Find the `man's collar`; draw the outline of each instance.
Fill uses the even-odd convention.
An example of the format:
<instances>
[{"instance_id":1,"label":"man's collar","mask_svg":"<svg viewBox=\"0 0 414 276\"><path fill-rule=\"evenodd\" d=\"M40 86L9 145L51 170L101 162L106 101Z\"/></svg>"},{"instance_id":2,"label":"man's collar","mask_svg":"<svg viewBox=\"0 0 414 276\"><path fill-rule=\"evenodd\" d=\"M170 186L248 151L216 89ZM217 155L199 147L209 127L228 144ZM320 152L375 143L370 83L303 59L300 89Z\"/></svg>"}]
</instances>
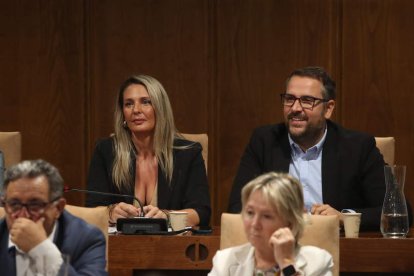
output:
<instances>
[{"instance_id":1,"label":"man's collar","mask_svg":"<svg viewBox=\"0 0 414 276\"><path fill-rule=\"evenodd\" d=\"M327 133L327 125L325 125L325 129L324 133L322 137L319 141L318 143L306 150L306 152L315 152L317 155L322 149L322 147L326 139ZM301 148L292 138L289 132L288 133L289 145L291 146L292 152L295 155L301 152L303 152Z\"/></svg>"}]
</instances>

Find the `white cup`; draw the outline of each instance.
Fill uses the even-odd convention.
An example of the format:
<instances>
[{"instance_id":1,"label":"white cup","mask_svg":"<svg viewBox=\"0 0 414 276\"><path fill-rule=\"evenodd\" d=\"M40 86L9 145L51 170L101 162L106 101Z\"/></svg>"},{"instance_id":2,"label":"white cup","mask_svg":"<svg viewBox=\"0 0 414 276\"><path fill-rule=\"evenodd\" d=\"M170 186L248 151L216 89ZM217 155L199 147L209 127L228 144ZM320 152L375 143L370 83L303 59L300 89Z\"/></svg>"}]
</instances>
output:
<instances>
[{"instance_id":1,"label":"white cup","mask_svg":"<svg viewBox=\"0 0 414 276\"><path fill-rule=\"evenodd\" d=\"M348 238L357 238L359 235L359 231L361 219L361 213L342 213L345 232L345 237Z\"/></svg>"},{"instance_id":2,"label":"white cup","mask_svg":"<svg viewBox=\"0 0 414 276\"><path fill-rule=\"evenodd\" d=\"M187 225L188 212L176 211L172 211L169 213L169 217L171 225L173 231L176 231L184 229Z\"/></svg>"}]
</instances>

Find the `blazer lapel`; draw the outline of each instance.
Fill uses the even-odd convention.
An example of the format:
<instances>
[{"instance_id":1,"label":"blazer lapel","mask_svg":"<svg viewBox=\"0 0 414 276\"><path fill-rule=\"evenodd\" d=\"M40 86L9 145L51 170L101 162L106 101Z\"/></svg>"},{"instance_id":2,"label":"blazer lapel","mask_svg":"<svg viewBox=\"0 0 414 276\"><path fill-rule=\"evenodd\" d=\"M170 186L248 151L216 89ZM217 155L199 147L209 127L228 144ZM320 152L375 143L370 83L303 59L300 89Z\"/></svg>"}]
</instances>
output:
<instances>
[{"instance_id":1,"label":"blazer lapel","mask_svg":"<svg viewBox=\"0 0 414 276\"><path fill-rule=\"evenodd\" d=\"M271 171L279 171L281 170L285 172L289 172L289 166L291 159L291 148L289 142L287 131L283 125L283 129L274 129L274 138L272 150L272 154L271 155L273 159L272 162L272 166ZM277 146L277 143L280 143L280 146Z\"/></svg>"},{"instance_id":2,"label":"blazer lapel","mask_svg":"<svg viewBox=\"0 0 414 276\"><path fill-rule=\"evenodd\" d=\"M303 255L300 252L300 246L298 246L295 251L296 251L296 259L295 266L298 270L303 271L304 271L305 267L307 264L307 262Z\"/></svg>"},{"instance_id":3,"label":"blazer lapel","mask_svg":"<svg viewBox=\"0 0 414 276\"><path fill-rule=\"evenodd\" d=\"M254 247L249 244L240 247L238 251L236 251L234 255L236 260L235 264L230 266L229 269L229 275L253 275L254 269Z\"/></svg>"},{"instance_id":4,"label":"blazer lapel","mask_svg":"<svg viewBox=\"0 0 414 276\"><path fill-rule=\"evenodd\" d=\"M15 247L9 249L8 246L9 237L9 233L7 228L7 224L5 220L5 219L1 220L0 221L0 266L2 273L1 275L9 275L13 276L16 275L16 266L15 251Z\"/></svg>"},{"instance_id":5,"label":"blazer lapel","mask_svg":"<svg viewBox=\"0 0 414 276\"><path fill-rule=\"evenodd\" d=\"M322 160L322 189L323 203L336 206L340 201L338 189L340 189L339 177L338 179L339 174L338 167L339 169L338 146L338 141L337 134L328 121L328 130L326 139L323 147Z\"/></svg>"},{"instance_id":6,"label":"blazer lapel","mask_svg":"<svg viewBox=\"0 0 414 276\"><path fill-rule=\"evenodd\" d=\"M158 204L158 208L163 209L168 209L169 204L172 190L174 182L174 175L170 186L169 184L164 173L162 171L159 165L158 167L158 179L157 188Z\"/></svg>"}]
</instances>

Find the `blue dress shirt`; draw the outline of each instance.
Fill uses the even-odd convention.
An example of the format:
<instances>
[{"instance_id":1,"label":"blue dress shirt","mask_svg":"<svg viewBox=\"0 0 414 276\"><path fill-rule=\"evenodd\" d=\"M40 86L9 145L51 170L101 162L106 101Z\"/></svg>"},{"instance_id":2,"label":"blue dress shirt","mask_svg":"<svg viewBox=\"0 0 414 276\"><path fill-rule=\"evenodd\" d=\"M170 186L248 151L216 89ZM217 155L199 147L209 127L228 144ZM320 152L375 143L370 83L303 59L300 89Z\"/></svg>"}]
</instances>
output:
<instances>
[{"instance_id":1,"label":"blue dress shirt","mask_svg":"<svg viewBox=\"0 0 414 276\"><path fill-rule=\"evenodd\" d=\"M294 142L289 134L288 136L292 151L291 150L292 160L289 166L289 174L290 174L298 179L302 185L303 189L305 208L310 212L312 205L317 203L322 204L323 203L322 188L322 175L321 166L323 145L327 134L327 130L326 128L322 139L315 145L304 152L299 145Z\"/></svg>"}]
</instances>

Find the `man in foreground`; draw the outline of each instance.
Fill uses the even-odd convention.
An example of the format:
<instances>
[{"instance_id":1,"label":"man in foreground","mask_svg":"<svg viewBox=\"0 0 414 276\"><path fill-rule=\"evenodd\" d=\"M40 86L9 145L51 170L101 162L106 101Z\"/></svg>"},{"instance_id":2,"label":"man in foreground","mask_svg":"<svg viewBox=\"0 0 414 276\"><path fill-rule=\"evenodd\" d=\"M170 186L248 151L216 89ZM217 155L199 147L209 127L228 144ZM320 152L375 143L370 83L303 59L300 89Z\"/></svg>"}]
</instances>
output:
<instances>
[{"instance_id":1,"label":"man in foreground","mask_svg":"<svg viewBox=\"0 0 414 276\"><path fill-rule=\"evenodd\" d=\"M107 275L105 268L106 264L105 257L106 243L102 232L98 229L64 210L66 202L63 196L63 180L58 171L55 167L43 160L34 160L32 161L24 161L8 169L6 173L4 187L2 193L2 204L6 213L6 218L0 221L0 265L3 275L54 275L63 274L64 270L68 272L67 275ZM69 264L63 262L69 257Z\"/></svg>"}]
</instances>

